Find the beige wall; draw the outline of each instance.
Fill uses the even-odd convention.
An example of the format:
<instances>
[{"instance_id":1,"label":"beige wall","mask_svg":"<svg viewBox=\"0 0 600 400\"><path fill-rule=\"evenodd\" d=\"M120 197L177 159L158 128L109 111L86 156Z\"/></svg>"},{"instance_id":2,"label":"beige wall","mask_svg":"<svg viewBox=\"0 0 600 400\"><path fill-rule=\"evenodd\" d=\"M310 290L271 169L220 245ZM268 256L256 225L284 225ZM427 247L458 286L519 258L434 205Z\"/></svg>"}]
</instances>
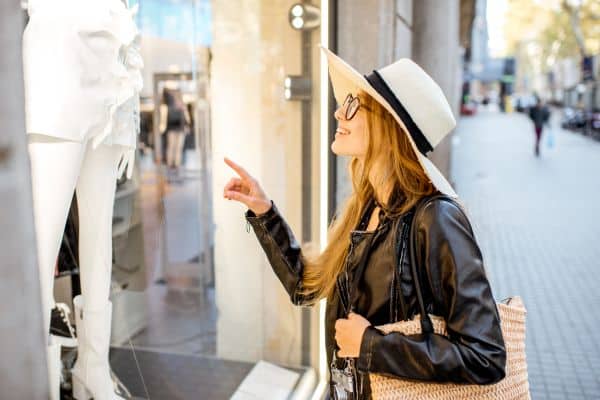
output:
<instances>
[{"instance_id":1,"label":"beige wall","mask_svg":"<svg viewBox=\"0 0 600 400\"><path fill-rule=\"evenodd\" d=\"M214 23L214 38L211 87L212 103L214 219L217 225L215 236L215 270L217 301L219 316L217 328L217 356L231 359L254 361L262 358L270 361L299 366L301 360L302 328L301 310L292 305L287 294L271 269L253 233L247 233L243 214L246 208L222 199L222 187L233 174L222 162L223 156L227 156L238 162L257 178L289 222L297 237L300 238L302 217L301 212L301 132L300 103L284 100L283 82L286 75L301 73L300 41L302 36L289 26L287 14L293 0L242 0L234 2L217 2L213 3ZM313 186L313 191L318 189L318 184Z\"/></svg>"}]
</instances>

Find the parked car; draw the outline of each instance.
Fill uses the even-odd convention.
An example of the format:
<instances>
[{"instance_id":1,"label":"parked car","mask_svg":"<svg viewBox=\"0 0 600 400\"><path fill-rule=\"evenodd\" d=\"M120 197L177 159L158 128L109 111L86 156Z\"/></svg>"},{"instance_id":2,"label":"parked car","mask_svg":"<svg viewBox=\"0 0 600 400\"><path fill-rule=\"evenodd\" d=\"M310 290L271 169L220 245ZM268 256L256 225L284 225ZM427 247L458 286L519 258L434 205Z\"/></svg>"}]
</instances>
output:
<instances>
[{"instance_id":1,"label":"parked car","mask_svg":"<svg viewBox=\"0 0 600 400\"><path fill-rule=\"evenodd\" d=\"M460 112L462 116L463 115L470 116L476 114L477 109L477 105L474 101L470 101L466 103L462 103Z\"/></svg>"},{"instance_id":2,"label":"parked car","mask_svg":"<svg viewBox=\"0 0 600 400\"><path fill-rule=\"evenodd\" d=\"M563 111L563 116L561 122L561 127L564 129L574 130L578 131L584 129L586 125L586 114L584 110L569 108L565 108Z\"/></svg>"},{"instance_id":3,"label":"parked car","mask_svg":"<svg viewBox=\"0 0 600 400\"><path fill-rule=\"evenodd\" d=\"M596 111L592 113L591 112L590 130L590 134L594 139L599 140L600 140L600 111Z\"/></svg>"},{"instance_id":4,"label":"parked car","mask_svg":"<svg viewBox=\"0 0 600 400\"><path fill-rule=\"evenodd\" d=\"M600 140L600 112L598 111L591 112L578 109L566 108L563 111L563 117L561 123L562 128L578 132L591 137L597 140Z\"/></svg>"},{"instance_id":5,"label":"parked car","mask_svg":"<svg viewBox=\"0 0 600 400\"><path fill-rule=\"evenodd\" d=\"M529 108L536 104L536 99L534 95L524 94L513 97L513 103L514 109L518 112L527 112Z\"/></svg>"},{"instance_id":6,"label":"parked car","mask_svg":"<svg viewBox=\"0 0 600 400\"><path fill-rule=\"evenodd\" d=\"M591 124L592 130L600 131L600 111L597 111L592 113L592 126Z\"/></svg>"}]
</instances>

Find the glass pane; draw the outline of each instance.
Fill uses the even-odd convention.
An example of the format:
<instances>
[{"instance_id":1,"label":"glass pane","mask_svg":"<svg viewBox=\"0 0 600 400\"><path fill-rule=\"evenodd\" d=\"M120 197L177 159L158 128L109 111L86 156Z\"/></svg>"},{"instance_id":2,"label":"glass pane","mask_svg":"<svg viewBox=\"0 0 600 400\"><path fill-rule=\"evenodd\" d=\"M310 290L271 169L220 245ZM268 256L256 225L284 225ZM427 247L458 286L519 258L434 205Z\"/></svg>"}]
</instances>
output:
<instances>
[{"instance_id":1,"label":"glass pane","mask_svg":"<svg viewBox=\"0 0 600 400\"><path fill-rule=\"evenodd\" d=\"M227 155L248 169L287 213L299 239L311 239L305 233L318 228L302 221L302 160L307 150L302 148L302 119L307 119L309 136L319 118L317 100L312 107L316 112L301 112L298 102L285 100L284 86L286 71L302 66L302 34L290 27L287 5L238 8L226 1L139 0L137 20L140 29L144 84L141 101L141 130L135 179L121 182L115 207L118 231L115 242L113 345L111 364L136 397L171 398L174 389L185 398L194 398L199 390L211 398L227 398L247 385L266 378L280 383L282 391L292 393L310 367L311 341L319 325L310 323L310 312L295 307L268 264L252 232L246 232L245 207L227 201L220 196L225 182L236 174L221 161ZM313 54L310 72L318 79L318 59ZM283 158L274 159L270 147L272 137ZM281 136L281 129L287 126L292 137ZM318 28L313 34L315 45L318 40ZM318 351L318 343L313 342L312 351ZM261 165L276 167L261 170ZM213 385L218 375L219 386Z\"/></svg>"}]
</instances>

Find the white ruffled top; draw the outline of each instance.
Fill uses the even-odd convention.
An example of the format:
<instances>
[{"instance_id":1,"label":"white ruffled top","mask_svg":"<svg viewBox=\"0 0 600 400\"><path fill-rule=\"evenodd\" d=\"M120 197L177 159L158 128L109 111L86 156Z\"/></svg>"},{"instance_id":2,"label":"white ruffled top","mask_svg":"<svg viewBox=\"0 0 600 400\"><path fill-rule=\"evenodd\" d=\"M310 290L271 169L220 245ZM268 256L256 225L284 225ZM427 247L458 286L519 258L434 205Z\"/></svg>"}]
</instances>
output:
<instances>
[{"instance_id":1,"label":"white ruffled top","mask_svg":"<svg viewBox=\"0 0 600 400\"><path fill-rule=\"evenodd\" d=\"M137 8L128 9L121 0L29 0L29 11L30 19L23 35L23 56L25 88L27 133L35 133L75 141L93 140L94 148L101 143L108 145L120 145L131 149L135 148L139 131L139 94L142 88L141 70L143 63L139 51L139 32L134 19Z\"/></svg>"}]
</instances>

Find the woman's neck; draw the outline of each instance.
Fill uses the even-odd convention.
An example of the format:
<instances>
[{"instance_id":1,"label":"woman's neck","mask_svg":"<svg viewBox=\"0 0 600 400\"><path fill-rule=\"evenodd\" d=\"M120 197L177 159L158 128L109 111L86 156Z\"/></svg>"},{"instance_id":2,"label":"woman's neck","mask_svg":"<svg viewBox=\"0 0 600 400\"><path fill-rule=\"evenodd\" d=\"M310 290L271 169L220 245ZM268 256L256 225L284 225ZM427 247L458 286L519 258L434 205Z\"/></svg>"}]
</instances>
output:
<instances>
[{"instance_id":1,"label":"woman's neck","mask_svg":"<svg viewBox=\"0 0 600 400\"><path fill-rule=\"evenodd\" d=\"M388 205L391 195L393 191L394 187L393 181L389 173L385 174L384 177L374 173L369 173L368 176L369 183L370 183L374 190L374 195L377 202L382 205ZM364 158L359 158L360 162L364 164Z\"/></svg>"},{"instance_id":2,"label":"woman's neck","mask_svg":"<svg viewBox=\"0 0 600 400\"><path fill-rule=\"evenodd\" d=\"M383 185L380 181L378 184L371 182L374 189L374 195L377 202L381 205L388 206L393 189L393 185L391 180L389 180Z\"/></svg>"},{"instance_id":3,"label":"woman's neck","mask_svg":"<svg viewBox=\"0 0 600 400\"><path fill-rule=\"evenodd\" d=\"M382 181L381 177L376 177L370 176L369 181L374 190L375 199L382 205L388 205L393 189L393 182L389 175L384 179Z\"/></svg>"}]
</instances>

